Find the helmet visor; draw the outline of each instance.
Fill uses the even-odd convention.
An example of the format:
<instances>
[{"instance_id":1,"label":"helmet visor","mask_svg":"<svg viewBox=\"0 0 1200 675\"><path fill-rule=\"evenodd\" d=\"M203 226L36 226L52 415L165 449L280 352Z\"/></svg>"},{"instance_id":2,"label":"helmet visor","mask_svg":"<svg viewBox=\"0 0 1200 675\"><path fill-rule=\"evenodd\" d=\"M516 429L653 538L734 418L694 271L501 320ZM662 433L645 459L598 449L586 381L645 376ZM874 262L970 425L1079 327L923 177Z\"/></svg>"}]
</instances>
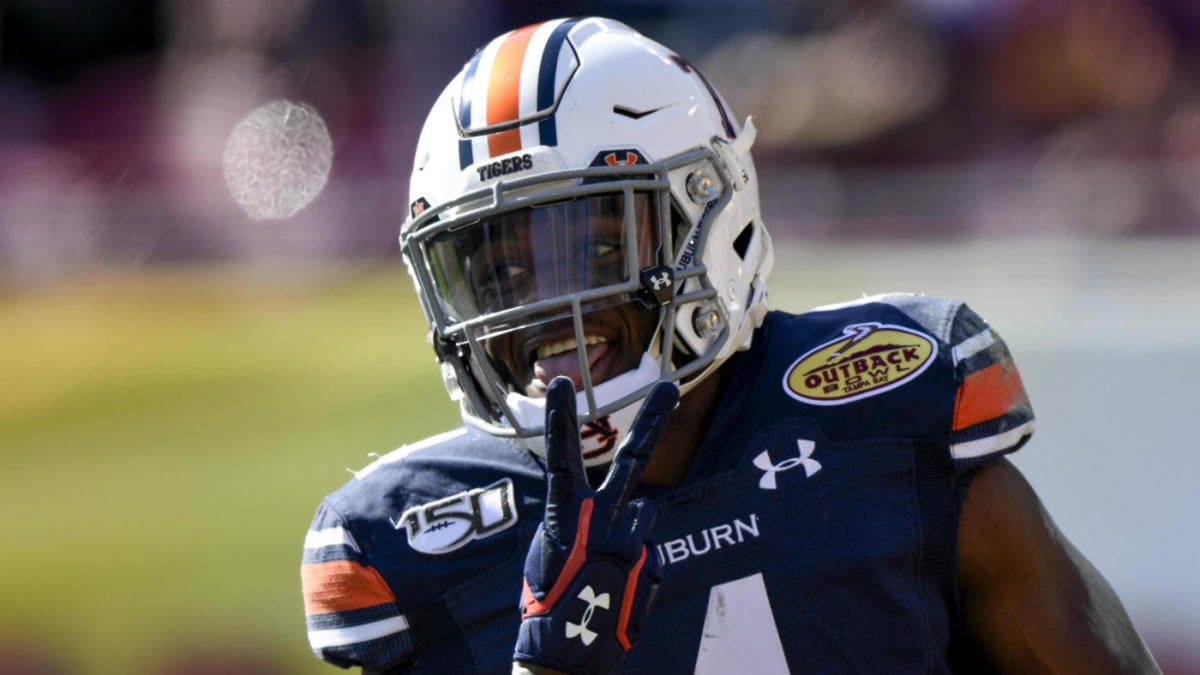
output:
<instances>
[{"instance_id":1,"label":"helmet visor","mask_svg":"<svg viewBox=\"0 0 1200 675\"><path fill-rule=\"evenodd\" d=\"M632 193L631 219L627 223L626 192L586 196L527 208L455 226L430 237L426 245L430 271L443 309L450 321L465 321L543 301L613 287L611 301L624 301L633 289L628 283L640 269L655 265L660 257L657 212L649 193ZM592 308L605 301L605 293L590 293L584 302ZM564 304L549 311L569 308Z\"/></svg>"}]
</instances>

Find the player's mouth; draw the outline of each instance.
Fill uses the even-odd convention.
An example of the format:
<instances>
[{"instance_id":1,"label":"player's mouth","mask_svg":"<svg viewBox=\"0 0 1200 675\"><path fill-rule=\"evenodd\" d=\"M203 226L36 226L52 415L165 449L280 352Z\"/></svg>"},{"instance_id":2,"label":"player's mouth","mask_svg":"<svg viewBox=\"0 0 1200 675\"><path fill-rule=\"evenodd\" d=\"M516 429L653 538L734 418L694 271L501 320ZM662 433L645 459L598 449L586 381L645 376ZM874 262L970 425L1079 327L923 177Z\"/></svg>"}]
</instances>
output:
<instances>
[{"instance_id":1,"label":"player's mouth","mask_svg":"<svg viewBox=\"0 0 1200 675\"><path fill-rule=\"evenodd\" d=\"M554 378L560 376L570 377L578 390L581 386L583 381L576 337L572 336L563 338L548 340L534 346L528 351L527 363L531 363L533 376L536 381L530 383L542 389ZM585 336L586 363L594 385L608 378L606 366L613 349L613 344L608 337L588 332Z\"/></svg>"}]
</instances>

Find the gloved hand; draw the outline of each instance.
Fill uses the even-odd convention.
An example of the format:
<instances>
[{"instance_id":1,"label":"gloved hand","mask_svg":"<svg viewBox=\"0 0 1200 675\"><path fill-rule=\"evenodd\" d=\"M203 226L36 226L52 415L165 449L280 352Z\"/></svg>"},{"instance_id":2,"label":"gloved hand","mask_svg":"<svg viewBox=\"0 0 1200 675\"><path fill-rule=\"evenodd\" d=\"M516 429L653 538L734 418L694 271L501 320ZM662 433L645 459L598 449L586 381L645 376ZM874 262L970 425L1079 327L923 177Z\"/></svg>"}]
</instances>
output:
<instances>
[{"instance_id":1,"label":"gloved hand","mask_svg":"<svg viewBox=\"0 0 1200 675\"><path fill-rule=\"evenodd\" d=\"M653 506L641 500L628 501L679 397L678 387L666 382L652 388L635 420L627 440L620 447L601 486L593 491L588 484L581 456L574 386L568 377L553 379L547 390L546 424L547 494L544 517L527 554L524 571L525 581L521 600L522 618L513 659L572 673L612 673L635 641L662 576L657 553L647 541L654 521Z\"/></svg>"}]
</instances>

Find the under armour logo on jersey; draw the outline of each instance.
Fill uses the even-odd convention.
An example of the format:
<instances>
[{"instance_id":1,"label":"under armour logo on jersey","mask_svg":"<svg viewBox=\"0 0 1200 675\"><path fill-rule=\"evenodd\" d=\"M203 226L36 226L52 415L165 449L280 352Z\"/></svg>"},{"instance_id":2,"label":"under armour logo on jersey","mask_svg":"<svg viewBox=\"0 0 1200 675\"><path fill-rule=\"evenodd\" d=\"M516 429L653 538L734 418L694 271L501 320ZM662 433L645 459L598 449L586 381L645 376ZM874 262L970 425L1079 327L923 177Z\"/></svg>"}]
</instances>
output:
<instances>
[{"instance_id":1,"label":"under armour logo on jersey","mask_svg":"<svg viewBox=\"0 0 1200 675\"><path fill-rule=\"evenodd\" d=\"M821 470L821 464L811 457L815 449L815 442L803 439L797 439L799 453L798 457L790 457L776 464L772 462L767 449L754 458L753 464L766 473L759 479L759 488L773 490L777 488L776 474L793 468L797 466L803 466L807 478Z\"/></svg>"},{"instance_id":2,"label":"under armour logo on jersey","mask_svg":"<svg viewBox=\"0 0 1200 675\"><path fill-rule=\"evenodd\" d=\"M587 628L597 606L607 610L610 606L610 596L608 592L596 595L590 584L581 590L577 597L587 603L580 624L576 624L572 622L566 622L565 631L567 639L579 637L585 646L589 646L599 634Z\"/></svg>"}]
</instances>

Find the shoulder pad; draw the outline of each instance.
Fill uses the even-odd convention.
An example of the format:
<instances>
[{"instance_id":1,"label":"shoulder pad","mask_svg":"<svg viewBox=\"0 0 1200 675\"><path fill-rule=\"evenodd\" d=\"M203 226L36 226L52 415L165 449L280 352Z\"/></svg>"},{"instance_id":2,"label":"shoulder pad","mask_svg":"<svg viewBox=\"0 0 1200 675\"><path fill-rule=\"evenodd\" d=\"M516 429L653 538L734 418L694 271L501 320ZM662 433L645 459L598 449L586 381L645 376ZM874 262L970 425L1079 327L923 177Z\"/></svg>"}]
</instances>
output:
<instances>
[{"instance_id":1,"label":"shoulder pad","mask_svg":"<svg viewBox=\"0 0 1200 675\"><path fill-rule=\"evenodd\" d=\"M827 311L852 308L873 304L881 304L888 305L900 311L940 341L945 342L949 340L955 314L964 304L960 301L907 293L889 293L863 297L852 301L815 307L812 311Z\"/></svg>"}]
</instances>

